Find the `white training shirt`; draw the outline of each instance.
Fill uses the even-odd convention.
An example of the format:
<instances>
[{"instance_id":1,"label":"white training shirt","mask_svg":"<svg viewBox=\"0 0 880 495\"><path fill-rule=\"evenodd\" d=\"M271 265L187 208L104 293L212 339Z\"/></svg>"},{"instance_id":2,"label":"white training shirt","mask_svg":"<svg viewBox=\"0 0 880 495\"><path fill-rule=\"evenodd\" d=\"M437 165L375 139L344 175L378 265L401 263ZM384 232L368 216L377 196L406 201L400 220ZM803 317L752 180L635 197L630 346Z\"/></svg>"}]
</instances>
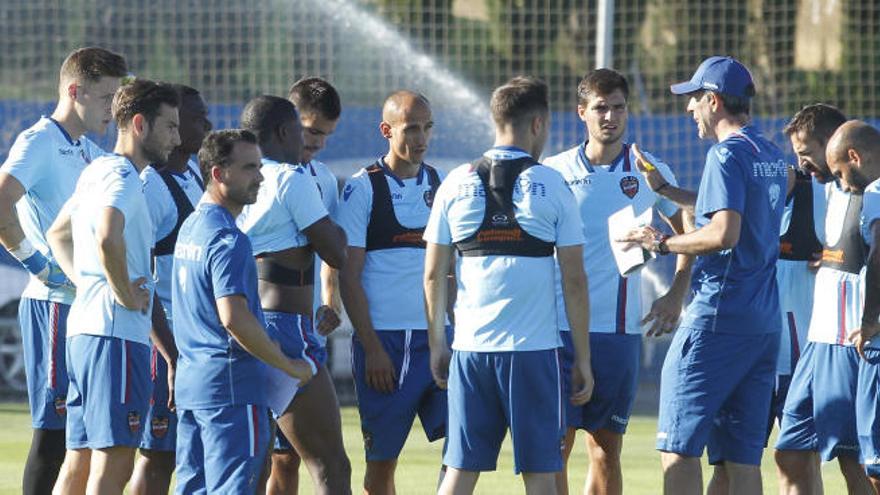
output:
<instances>
[{"instance_id":1,"label":"white training shirt","mask_svg":"<svg viewBox=\"0 0 880 495\"><path fill-rule=\"evenodd\" d=\"M124 216L124 236L128 273L131 281L141 277L147 278L145 285L152 293L153 287L150 258L153 241L153 227L144 192L144 186L133 163L120 155L107 155L94 161L82 174L72 197L65 207L70 212L75 255L74 266L78 282L76 295L69 314L67 332L68 337L83 334L114 337L150 345L151 312L131 311L118 304L105 276L105 271L100 261L95 234L97 222L103 217L105 208L112 206Z\"/></svg>"},{"instance_id":2,"label":"white training shirt","mask_svg":"<svg viewBox=\"0 0 880 495\"><path fill-rule=\"evenodd\" d=\"M147 203L154 229L154 244L168 236L177 224L178 216L178 211L172 195L159 173L152 167L146 167L141 174L141 178L145 185L145 194L147 198ZM162 305L170 324L172 320L171 294L172 288L171 284L173 263L173 254L155 256L154 279L157 295ZM199 173L196 161L190 160L186 172L172 175L186 195L194 209L204 193L196 178Z\"/></svg>"},{"instance_id":3,"label":"white training shirt","mask_svg":"<svg viewBox=\"0 0 880 495\"><path fill-rule=\"evenodd\" d=\"M263 157L261 172L265 180L261 183L256 203L245 206L237 221L239 228L248 235L252 244L254 255L273 252L308 245L308 240L302 231L328 215L315 181L304 167L279 162Z\"/></svg>"},{"instance_id":4,"label":"white training shirt","mask_svg":"<svg viewBox=\"0 0 880 495\"><path fill-rule=\"evenodd\" d=\"M880 220L880 178L868 185L863 194L863 201L862 212L860 220L860 226L862 235L866 243L873 248L873 236L871 232L872 225L875 221ZM880 348L880 338L875 338L868 341L867 347L874 349Z\"/></svg>"},{"instance_id":5,"label":"white training shirt","mask_svg":"<svg viewBox=\"0 0 880 495\"><path fill-rule=\"evenodd\" d=\"M455 306L455 325L453 349L461 351L488 352L545 350L558 347L562 344L557 327L554 259L550 257L501 256L459 257L456 267L458 291ZM535 165L522 172L516 181L513 198L516 220L527 233L542 240L556 243L556 248L584 244L583 227L574 197L560 174L548 167ZM468 163L453 170L439 188L424 237L429 242L449 246L475 233L483 221L485 210L485 191L476 170ZM528 156L525 152L494 148L485 154L488 158L511 160Z\"/></svg>"},{"instance_id":6,"label":"white training shirt","mask_svg":"<svg viewBox=\"0 0 880 495\"><path fill-rule=\"evenodd\" d=\"M423 283L425 249L408 247L366 251L361 283L366 295L372 324L375 330L426 330L427 324ZM372 210L373 191L368 172L363 168L350 178L343 189L337 212L337 221L346 233L350 247L366 248L367 230ZM405 228L418 228L426 225L432 208L426 202L426 194L431 188L428 173L423 164L415 177L404 179L397 178L383 163L385 170L384 176L388 185L393 209L398 222ZM437 170L440 180L445 175Z\"/></svg>"},{"instance_id":7,"label":"white training shirt","mask_svg":"<svg viewBox=\"0 0 880 495\"><path fill-rule=\"evenodd\" d=\"M320 195L326 209L331 218L335 218L335 213L339 194L337 178L325 163L316 160L312 160L303 166L315 180L318 186ZM321 260L316 252L315 259L315 275L313 299L313 312L317 310L321 305L321 293L322 289L321 278Z\"/></svg>"},{"instance_id":8,"label":"white training shirt","mask_svg":"<svg viewBox=\"0 0 880 495\"><path fill-rule=\"evenodd\" d=\"M679 210L675 204L652 191L642 174L636 168L636 158L629 147L623 148L629 152L628 164L623 152L609 165L591 165L585 153L585 144L580 145L545 159L543 163L561 173L576 200L583 224L584 248L584 265L589 281L590 315L590 333L641 334L640 322L642 315L640 281L640 270L626 277L620 275L612 252L607 219L614 213L631 204L636 216L653 207L669 218ZM557 265L556 290L559 330L570 331L565 310L560 273ZM643 153L671 185L677 186L677 182L669 166L647 153Z\"/></svg>"},{"instance_id":9,"label":"white training shirt","mask_svg":"<svg viewBox=\"0 0 880 495\"><path fill-rule=\"evenodd\" d=\"M91 161L106 153L84 135L75 142L55 120L44 116L31 127L18 135L7 157L0 170L15 178L25 190L25 194L16 204L19 221L25 236L37 250L47 256L50 252L45 236L64 204L74 192L79 175ZM71 304L74 298L74 290L48 287L32 275L22 295L32 299Z\"/></svg>"},{"instance_id":10,"label":"white training shirt","mask_svg":"<svg viewBox=\"0 0 880 495\"><path fill-rule=\"evenodd\" d=\"M848 338L850 332L860 327L864 299L864 267L860 274L849 273L822 266L818 269L815 280L814 303L808 334L808 341L831 344L852 345ZM839 188L836 181L825 185L825 191L818 199L825 199L827 210L823 221L817 221L817 233L821 241L829 245L835 245L841 236L850 195Z\"/></svg>"}]
</instances>

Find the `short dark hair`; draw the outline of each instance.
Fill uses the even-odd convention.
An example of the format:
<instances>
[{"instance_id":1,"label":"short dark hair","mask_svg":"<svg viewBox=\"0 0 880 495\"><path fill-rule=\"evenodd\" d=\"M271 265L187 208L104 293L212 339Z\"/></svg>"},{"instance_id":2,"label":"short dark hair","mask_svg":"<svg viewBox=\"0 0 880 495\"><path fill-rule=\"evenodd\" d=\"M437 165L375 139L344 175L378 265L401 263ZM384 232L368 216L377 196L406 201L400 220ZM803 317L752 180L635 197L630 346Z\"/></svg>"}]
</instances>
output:
<instances>
[{"instance_id":1,"label":"short dark hair","mask_svg":"<svg viewBox=\"0 0 880 495\"><path fill-rule=\"evenodd\" d=\"M160 110L161 105L165 104L175 108L179 107L180 103L178 95L173 86L167 83L157 82L145 79L136 79L119 87L114 96L112 104L112 113L118 129L126 129L134 116L140 114L144 116L149 124L152 125Z\"/></svg>"},{"instance_id":2,"label":"short dark hair","mask_svg":"<svg viewBox=\"0 0 880 495\"><path fill-rule=\"evenodd\" d=\"M293 102L302 114L317 114L328 120L338 120L342 110L340 96L334 87L327 81L318 77L306 77L299 80L292 85L289 91L288 99Z\"/></svg>"},{"instance_id":3,"label":"short dark hair","mask_svg":"<svg viewBox=\"0 0 880 495\"><path fill-rule=\"evenodd\" d=\"M187 97L200 96L200 92L196 89L192 87L182 84L171 84L172 88L176 91L181 102Z\"/></svg>"},{"instance_id":4,"label":"short dark hair","mask_svg":"<svg viewBox=\"0 0 880 495\"><path fill-rule=\"evenodd\" d=\"M548 92L548 85L540 79L530 76L518 76L511 79L493 91L490 104L491 113L494 121L497 125L508 124L518 127L524 124L536 114L544 115L549 111Z\"/></svg>"},{"instance_id":5,"label":"short dark hair","mask_svg":"<svg viewBox=\"0 0 880 495\"><path fill-rule=\"evenodd\" d=\"M817 140L821 144L827 143L838 127L848 120L841 110L831 105L822 103L817 103L805 106L795 114L792 118L783 128L783 133L789 137L798 133L802 133L808 138Z\"/></svg>"},{"instance_id":6,"label":"short dark hair","mask_svg":"<svg viewBox=\"0 0 880 495\"><path fill-rule=\"evenodd\" d=\"M72 79L88 82L96 82L102 77L111 77L122 78L128 74L128 69L126 61L123 56L105 49L96 47L85 47L72 51L65 59L61 66L60 73L61 81Z\"/></svg>"},{"instance_id":7,"label":"short dark hair","mask_svg":"<svg viewBox=\"0 0 880 495\"><path fill-rule=\"evenodd\" d=\"M725 109L732 115L749 115L750 111L751 97L744 97L727 94L728 93L713 92L721 101Z\"/></svg>"},{"instance_id":8,"label":"short dark hair","mask_svg":"<svg viewBox=\"0 0 880 495\"><path fill-rule=\"evenodd\" d=\"M211 168L215 166L225 168L229 166L232 153L236 144L242 142L257 145L257 138L252 132L242 129L227 129L223 130L209 132L205 138L198 153L198 158L201 174L206 184L211 181Z\"/></svg>"},{"instance_id":9,"label":"short dark hair","mask_svg":"<svg viewBox=\"0 0 880 495\"><path fill-rule=\"evenodd\" d=\"M273 132L281 126L292 119L298 119L296 108L292 102L280 97L269 95L261 95L252 99L247 103L242 111L240 122L241 127L254 133L261 144L267 142Z\"/></svg>"},{"instance_id":10,"label":"short dark hair","mask_svg":"<svg viewBox=\"0 0 880 495\"><path fill-rule=\"evenodd\" d=\"M597 95L605 96L609 95L618 89L622 91L625 99L628 100L629 94L629 87L627 79L620 73L612 69L604 68L589 71L581 80L578 85L577 89L578 105L586 105L590 97Z\"/></svg>"}]
</instances>

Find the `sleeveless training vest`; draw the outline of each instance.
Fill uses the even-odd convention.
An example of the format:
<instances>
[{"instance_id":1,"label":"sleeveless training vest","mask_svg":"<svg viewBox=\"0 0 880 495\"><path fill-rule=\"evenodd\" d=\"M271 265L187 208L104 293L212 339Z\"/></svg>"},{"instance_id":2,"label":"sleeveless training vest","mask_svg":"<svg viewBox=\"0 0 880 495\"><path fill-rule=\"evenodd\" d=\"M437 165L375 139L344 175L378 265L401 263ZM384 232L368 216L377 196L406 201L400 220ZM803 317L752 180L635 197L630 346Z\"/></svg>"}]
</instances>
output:
<instances>
[{"instance_id":1,"label":"sleeveless training vest","mask_svg":"<svg viewBox=\"0 0 880 495\"><path fill-rule=\"evenodd\" d=\"M378 162L366 168L373 192L371 211L366 233L366 251L397 248L425 248L426 244L422 238L425 226L414 228L408 228L401 225L395 214L389 186L385 178L385 168ZM440 182L439 176L436 169L424 163L425 171L428 177L430 190L425 192L425 204L430 208Z\"/></svg>"},{"instance_id":2,"label":"sleeveless training vest","mask_svg":"<svg viewBox=\"0 0 880 495\"><path fill-rule=\"evenodd\" d=\"M456 243L455 246L461 255L477 257L493 255L500 255L534 257L546 257L553 256L555 243L541 240L522 229L515 216L513 201L514 188L518 177L525 170L538 164L532 157L526 157L510 160L498 161L483 157L472 164L476 170L485 191L485 211L482 223L472 235Z\"/></svg>"},{"instance_id":3,"label":"sleeveless training vest","mask_svg":"<svg viewBox=\"0 0 880 495\"><path fill-rule=\"evenodd\" d=\"M862 237L860 227L860 217L863 196L859 195L850 195L844 219L840 237L834 246L825 245L822 254L821 266L827 267L841 271L854 274L859 274L867 259L868 248Z\"/></svg>"},{"instance_id":4,"label":"sleeveless training vest","mask_svg":"<svg viewBox=\"0 0 880 495\"><path fill-rule=\"evenodd\" d=\"M813 259L814 254L822 252L822 246L815 233L814 223L812 179L807 175L797 171L794 187L790 199L793 203L790 222L786 231L780 238L780 259L799 261L808 261Z\"/></svg>"},{"instance_id":5,"label":"sleeveless training vest","mask_svg":"<svg viewBox=\"0 0 880 495\"><path fill-rule=\"evenodd\" d=\"M157 256L169 255L173 254L179 231L183 223L186 219L194 210L194 208L185 192L174 177L174 173L167 170L159 171L158 172L169 191L175 204L178 214L176 224L170 233L165 237L157 242L153 253ZM203 192L205 188L202 179L193 172L192 176Z\"/></svg>"}]
</instances>

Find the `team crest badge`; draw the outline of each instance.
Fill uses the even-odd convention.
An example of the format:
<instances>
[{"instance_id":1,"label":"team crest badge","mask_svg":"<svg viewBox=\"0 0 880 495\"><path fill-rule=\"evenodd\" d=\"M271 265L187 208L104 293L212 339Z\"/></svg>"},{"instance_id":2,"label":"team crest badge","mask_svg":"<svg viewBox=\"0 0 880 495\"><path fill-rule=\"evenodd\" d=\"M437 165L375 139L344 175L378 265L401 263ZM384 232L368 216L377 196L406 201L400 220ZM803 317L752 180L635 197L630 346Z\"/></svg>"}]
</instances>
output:
<instances>
[{"instance_id":1,"label":"team crest badge","mask_svg":"<svg viewBox=\"0 0 880 495\"><path fill-rule=\"evenodd\" d=\"M631 199L637 195L639 191L639 182L637 178L633 176L624 176L620 181L620 186L621 190L625 195Z\"/></svg>"},{"instance_id":2,"label":"team crest badge","mask_svg":"<svg viewBox=\"0 0 880 495\"><path fill-rule=\"evenodd\" d=\"M169 418L162 416L157 416L152 418L151 423L151 431L153 436L160 439L165 437L169 427Z\"/></svg>"},{"instance_id":3,"label":"team crest badge","mask_svg":"<svg viewBox=\"0 0 880 495\"><path fill-rule=\"evenodd\" d=\"M136 411L130 411L127 418L128 420L128 424L129 428L132 433L136 433L140 428L140 414Z\"/></svg>"},{"instance_id":4,"label":"team crest badge","mask_svg":"<svg viewBox=\"0 0 880 495\"><path fill-rule=\"evenodd\" d=\"M54 400L54 407L57 415L62 416L66 415L66 399L63 397L56 397Z\"/></svg>"},{"instance_id":5,"label":"team crest badge","mask_svg":"<svg viewBox=\"0 0 880 495\"><path fill-rule=\"evenodd\" d=\"M423 198L425 203L428 208L432 208L434 199L434 191L431 189L424 191Z\"/></svg>"}]
</instances>

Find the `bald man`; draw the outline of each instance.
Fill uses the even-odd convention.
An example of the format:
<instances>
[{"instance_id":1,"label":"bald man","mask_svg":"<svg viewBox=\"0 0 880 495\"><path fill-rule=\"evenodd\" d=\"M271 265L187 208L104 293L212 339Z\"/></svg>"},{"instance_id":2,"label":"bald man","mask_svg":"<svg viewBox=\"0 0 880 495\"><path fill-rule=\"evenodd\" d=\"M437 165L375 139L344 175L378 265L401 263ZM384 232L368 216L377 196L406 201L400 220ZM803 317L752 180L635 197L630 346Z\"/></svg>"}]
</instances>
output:
<instances>
[{"instance_id":1,"label":"bald man","mask_svg":"<svg viewBox=\"0 0 880 495\"><path fill-rule=\"evenodd\" d=\"M876 492L880 493L880 389L880 340L877 336L880 331L880 242L880 194L880 131L862 121L849 121L841 126L831 138L826 151L826 160L832 173L837 177L843 189L855 195L862 195L862 209L859 221L861 240L869 246L864 275L865 298L860 322L856 322L858 328L851 332L850 338L860 355L856 392L856 426L859 444L869 480Z\"/></svg>"},{"instance_id":2,"label":"bald man","mask_svg":"<svg viewBox=\"0 0 880 495\"><path fill-rule=\"evenodd\" d=\"M379 131L388 142L388 153L374 163L360 170L347 181L337 208L338 223L345 229L348 240L348 264L339 272L342 301L355 329L352 343L354 375L367 461L364 488L368 494L395 494L394 475L397 459L417 414L430 441L444 438L446 431L446 393L434 384L430 371L424 296L422 286L425 246L422 236L441 177L440 172L423 162L433 127L430 104L424 96L410 91L396 91L385 100Z\"/></svg>"}]
</instances>

